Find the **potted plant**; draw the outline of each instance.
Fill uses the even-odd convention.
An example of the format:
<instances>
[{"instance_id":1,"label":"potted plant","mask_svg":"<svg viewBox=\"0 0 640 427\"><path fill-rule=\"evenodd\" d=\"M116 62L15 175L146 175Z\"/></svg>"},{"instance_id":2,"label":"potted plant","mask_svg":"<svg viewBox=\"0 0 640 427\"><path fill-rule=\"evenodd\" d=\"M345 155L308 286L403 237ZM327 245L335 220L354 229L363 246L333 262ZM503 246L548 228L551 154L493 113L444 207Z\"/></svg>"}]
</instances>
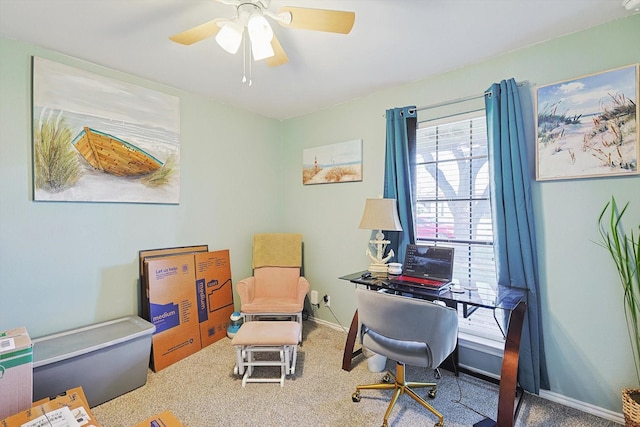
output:
<instances>
[{"instance_id":1,"label":"potted plant","mask_svg":"<svg viewBox=\"0 0 640 427\"><path fill-rule=\"evenodd\" d=\"M631 344L638 383L640 386L640 327L639 323L640 315L640 225L636 226L627 234L624 230L621 221L628 207L628 201L620 211L613 196L611 201L606 204L598 219L599 229L601 240L599 244L608 250L616 266L623 290L624 305L627 328ZM623 402L623 409L625 420L627 426L640 426L640 389L624 389L622 394ZM637 234L633 233L635 227Z\"/></svg>"}]
</instances>

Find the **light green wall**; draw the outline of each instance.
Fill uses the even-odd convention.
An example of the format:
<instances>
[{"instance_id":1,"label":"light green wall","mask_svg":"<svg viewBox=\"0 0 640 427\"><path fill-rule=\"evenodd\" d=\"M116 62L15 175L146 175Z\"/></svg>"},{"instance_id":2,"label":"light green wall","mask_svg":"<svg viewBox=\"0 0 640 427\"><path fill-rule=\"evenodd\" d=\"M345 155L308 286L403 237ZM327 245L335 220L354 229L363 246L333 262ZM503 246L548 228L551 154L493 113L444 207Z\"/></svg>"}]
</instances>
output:
<instances>
[{"instance_id":1,"label":"light green wall","mask_svg":"<svg viewBox=\"0 0 640 427\"><path fill-rule=\"evenodd\" d=\"M366 268L368 263L364 253L370 231L357 229L366 197L377 197L382 191L385 133L384 113L386 109L408 105L424 106L483 93L492 83L513 77L518 81L530 81L530 88L522 91L523 108L529 115L528 139L533 140L533 111L534 87L640 62L640 14L623 20L510 53L494 59L428 79L382 91L358 100L284 122L284 217L287 224L304 234L307 258L306 267L312 288L332 296L332 307L340 322L348 328L355 306L352 286L337 277ZM628 214L637 224L640 217L640 177L537 182L533 184L536 219L543 325L552 392L619 413L621 409L620 391L623 387L636 385L622 310L622 295L612 263L603 250L594 243L597 239L596 219L605 202L614 194L619 201L632 200L632 205ZM362 138L364 153L364 175L363 182L304 186L300 182L302 149ZM322 306L315 315L329 322L336 322L331 312ZM416 48L416 54L428 54L428 44ZM533 177L533 143L531 158Z\"/></svg>"},{"instance_id":2,"label":"light green wall","mask_svg":"<svg viewBox=\"0 0 640 427\"><path fill-rule=\"evenodd\" d=\"M33 337L138 312L138 250L208 243L211 250L230 249L233 280L240 280L251 272L251 237L257 231L280 231L282 223L282 176L280 170L281 122L224 106L205 97L183 92L14 41L0 38L0 329L25 325ZM180 97L181 115L181 199L179 205L139 204L32 202L31 175L30 63L32 54Z\"/></svg>"},{"instance_id":3,"label":"light green wall","mask_svg":"<svg viewBox=\"0 0 640 427\"><path fill-rule=\"evenodd\" d=\"M230 249L233 280L239 280L250 272L251 234L260 231L296 231L304 234L306 275L314 289L332 296L332 309L346 329L354 312L353 286L336 278L368 266L364 252L370 232L357 229L365 199L382 194L385 125L384 110L403 105L426 105L482 93L492 83L509 77L542 85L640 61L640 15L521 50L476 65L378 93L282 123L225 106L211 100L59 55L47 50L0 38L0 329L24 325L35 336L137 312L137 254L140 249L208 243L211 249ZM181 205L47 203L31 201L30 57L34 54L181 97ZM640 219L640 177L629 178L589 179L537 183L533 184L539 251L542 313L552 392L609 410L621 412L620 390L635 383L622 310L622 298L612 265L596 244L596 215L612 193L620 200L633 200L631 215ZM306 186L301 185L302 149L355 139L363 139L364 175L363 182ZM336 322L331 312L323 307L313 314L327 321ZM532 110L533 89L524 98L525 110ZM416 47L416 54L429 54L427 45Z\"/></svg>"}]
</instances>

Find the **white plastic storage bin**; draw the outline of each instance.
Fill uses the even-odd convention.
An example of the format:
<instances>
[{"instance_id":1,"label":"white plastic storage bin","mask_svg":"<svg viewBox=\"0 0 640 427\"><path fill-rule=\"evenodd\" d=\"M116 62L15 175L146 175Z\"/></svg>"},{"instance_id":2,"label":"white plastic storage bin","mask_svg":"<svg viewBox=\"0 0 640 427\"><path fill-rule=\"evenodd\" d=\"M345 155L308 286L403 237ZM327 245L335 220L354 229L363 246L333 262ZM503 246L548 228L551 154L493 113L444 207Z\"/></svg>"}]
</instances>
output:
<instances>
[{"instance_id":1,"label":"white plastic storage bin","mask_svg":"<svg viewBox=\"0 0 640 427\"><path fill-rule=\"evenodd\" d=\"M137 316L130 316L38 338L33 340L33 397L34 401L62 393L71 388L82 386L91 408L146 384L154 325Z\"/></svg>"}]
</instances>

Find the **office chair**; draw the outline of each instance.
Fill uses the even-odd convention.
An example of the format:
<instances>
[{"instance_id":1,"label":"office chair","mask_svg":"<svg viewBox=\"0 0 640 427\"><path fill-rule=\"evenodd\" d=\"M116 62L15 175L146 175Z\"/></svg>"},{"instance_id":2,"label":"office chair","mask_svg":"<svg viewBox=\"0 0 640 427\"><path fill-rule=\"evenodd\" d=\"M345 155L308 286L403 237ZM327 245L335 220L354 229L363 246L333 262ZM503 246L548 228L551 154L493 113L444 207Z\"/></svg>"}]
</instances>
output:
<instances>
[{"instance_id":1,"label":"office chair","mask_svg":"<svg viewBox=\"0 0 640 427\"><path fill-rule=\"evenodd\" d=\"M356 294L359 323L360 342L365 347L396 362L396 376L388 371L383 378L383 383L364 385L358 385L352 396L353 402L359 402L361 398L360 391L367 389L391 389L395 390L383 419L383 427L387 427L390 414L400 395L406 393L437 417L436 427L444 427L444 417L434 408L416 393L413 389L425 387L429 388L428 396L433 399L436 395L436 383L428 383L408 382L405 377L405 364L431 369L435 369L452 353L456 346L458 331L458 316L455 310L429 301L358 288Z\"/></svg>"},{"instance_id":2,"label":"office chair","mask_svg":"<svg viewBox=\"0 0 640 427\"><path fill-rule=\"evenodd\" d=\"M257 320L261 317L288 317L300 323L300 342L302 338L302 314L305 297L310 288L309 282L302 274L302 235L287 233L263 233L254 235L253 242L253 275L238 282L237 289L240 299L240 311L245 321Z\"/></svg>"}]
</instances>

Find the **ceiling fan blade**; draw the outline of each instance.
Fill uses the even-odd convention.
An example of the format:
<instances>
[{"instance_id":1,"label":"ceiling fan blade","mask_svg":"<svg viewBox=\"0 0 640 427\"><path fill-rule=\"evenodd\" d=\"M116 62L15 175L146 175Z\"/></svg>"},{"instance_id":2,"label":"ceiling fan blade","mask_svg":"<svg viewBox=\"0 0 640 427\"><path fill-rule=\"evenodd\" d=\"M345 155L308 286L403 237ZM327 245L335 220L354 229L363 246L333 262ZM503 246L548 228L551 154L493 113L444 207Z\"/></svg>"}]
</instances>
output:
<instances>
[{"instance_id":1,"label":"ceiling fan blade","mask_svg":"<svg viewBox=\"0 0 640 427\"><path fill-rule=\"evenodd\" d=\"M185 45L190 45L209 37L214 36L219 32L220 28L217 22L224 21L224 19L214 19L169 37L170 40Z\"/></svg>"},{"instance_id":2,"label":"ceiling fan blade","mask_svg":"<svg viewBox=\"0 0 640 427\"><path fill-rule=\"evenodd\" d=\"M351 30L354 24L355 18L355 13L348 11L342 11L319 9L315 9L285 6L279 10L277 14L290 12L292 19L290 24L282 23L280 24L286 27L338 33L343 34L348 34Z\"/></svg>"},{"instance_id":3,"label":"ceiling fan blade","mask_svg":"<svg viewBox=\"0 0 640 427\"><path fill-rule=\"evenodd\" d=\"M282 65L288 62L288 58L277 38L274 33L271 43L274 52L274 56L266 58L266 64L273 67L277 66Z\"/></svg>"}]
</instances>

